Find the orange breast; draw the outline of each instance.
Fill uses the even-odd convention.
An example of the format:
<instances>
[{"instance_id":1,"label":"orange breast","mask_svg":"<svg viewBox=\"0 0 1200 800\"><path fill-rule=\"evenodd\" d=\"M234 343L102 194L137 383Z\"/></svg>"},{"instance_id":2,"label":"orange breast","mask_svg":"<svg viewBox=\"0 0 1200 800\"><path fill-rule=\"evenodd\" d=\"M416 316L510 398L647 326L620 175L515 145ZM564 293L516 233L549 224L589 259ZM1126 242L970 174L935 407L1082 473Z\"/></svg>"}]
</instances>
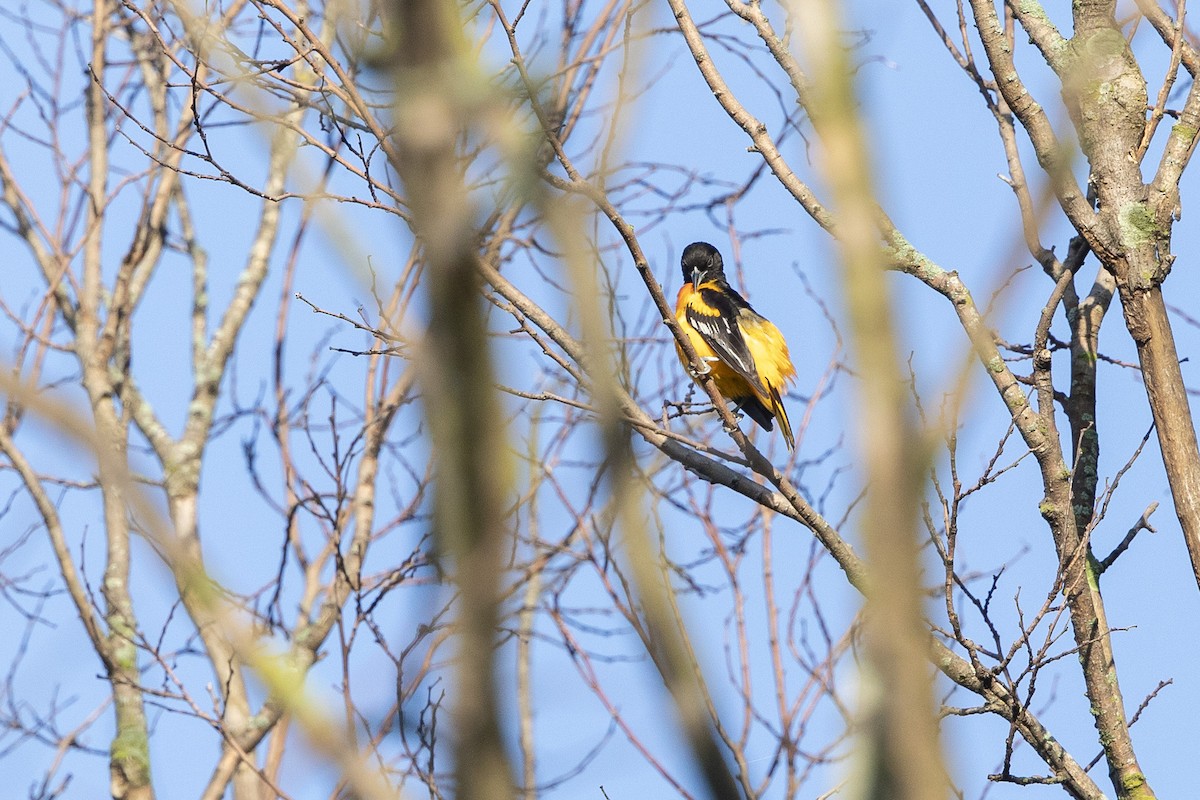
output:
<instances>
[{"instance_id":1,"label":"orange breast","mask_svg":"<svg viewBox=\"0 0 1200 800\"><path fill-rule=\"evenodd\" d=\"M685 312L690 298L696 291L688 282L681 287L677 298L676 311L677 321L699 356L709 368L717 389L725 398L735 401L758 394L751 385L735 371L720 360L715 352L687 320ZM682 365L690 372L691 366L680 347L676 344L677 355Z\"/></svg>"}]
</instances>

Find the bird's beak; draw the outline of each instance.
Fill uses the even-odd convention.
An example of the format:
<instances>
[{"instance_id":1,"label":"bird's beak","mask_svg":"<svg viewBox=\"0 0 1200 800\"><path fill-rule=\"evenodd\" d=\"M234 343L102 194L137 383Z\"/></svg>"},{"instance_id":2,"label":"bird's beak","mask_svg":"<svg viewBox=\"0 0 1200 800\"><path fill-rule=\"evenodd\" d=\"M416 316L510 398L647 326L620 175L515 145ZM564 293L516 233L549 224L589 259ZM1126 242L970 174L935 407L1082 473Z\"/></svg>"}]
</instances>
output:
<instances>
[{"instance_id":1,"label":"bird's beak","mask_svg":"<svg viewBox=\"0 0 1200 800\"><path fill-rule=\"evenodd\" d=\"M699 267L695 267L692 271L691 281L694 288L698 289L703 280L704 273Z\"/></svg>"}]
</instances>

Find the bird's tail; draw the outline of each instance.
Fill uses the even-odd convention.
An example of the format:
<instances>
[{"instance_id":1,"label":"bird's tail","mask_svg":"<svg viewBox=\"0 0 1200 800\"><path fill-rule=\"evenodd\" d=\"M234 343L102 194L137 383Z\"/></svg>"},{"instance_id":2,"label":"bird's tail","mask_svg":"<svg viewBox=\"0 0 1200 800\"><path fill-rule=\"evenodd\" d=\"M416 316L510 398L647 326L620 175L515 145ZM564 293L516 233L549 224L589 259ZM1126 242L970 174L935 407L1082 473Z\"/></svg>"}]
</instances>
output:
<instances>
[{"instance_id":1,"label":"bird's tail","mask_svg":"<svg viewBox=\"0 0 1200 800\"><path fill-rule=\"evenodd\" d=\"M778 389L772 385L768 385L770 405L770 410L779 424L780 430L787 444L789 450L795 450L795 445L793 431Z\"/></svg>"}]
</instances>

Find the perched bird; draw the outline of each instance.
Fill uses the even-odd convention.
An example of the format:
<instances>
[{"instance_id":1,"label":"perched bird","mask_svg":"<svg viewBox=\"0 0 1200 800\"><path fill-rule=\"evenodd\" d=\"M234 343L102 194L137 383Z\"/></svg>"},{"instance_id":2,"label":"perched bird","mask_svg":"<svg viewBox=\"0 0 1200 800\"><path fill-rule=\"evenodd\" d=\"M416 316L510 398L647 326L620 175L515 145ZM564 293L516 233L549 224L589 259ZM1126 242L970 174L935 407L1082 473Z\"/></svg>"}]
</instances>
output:
<instances>
[{"instance_id":1,"label":"perched bird","mask_svg":"<svg viewBox=\"0 0 1200 800\"><path fill-rule=\"evenodd\" d=\"M794 436L780 395L797 376L785 340L775 325L757 313L743 297L729 285L724 274L722 257L715 247L705 242L695 242L685 247L682 257L683 284L677 298L676 319L701 359L708 365L717 389L728 400L734 403L766 430L773 430L772 419L776 419L789 449L794 449ZM690 371L692 367L677 344L680 361Z\"/></svg>"}]
</instances>

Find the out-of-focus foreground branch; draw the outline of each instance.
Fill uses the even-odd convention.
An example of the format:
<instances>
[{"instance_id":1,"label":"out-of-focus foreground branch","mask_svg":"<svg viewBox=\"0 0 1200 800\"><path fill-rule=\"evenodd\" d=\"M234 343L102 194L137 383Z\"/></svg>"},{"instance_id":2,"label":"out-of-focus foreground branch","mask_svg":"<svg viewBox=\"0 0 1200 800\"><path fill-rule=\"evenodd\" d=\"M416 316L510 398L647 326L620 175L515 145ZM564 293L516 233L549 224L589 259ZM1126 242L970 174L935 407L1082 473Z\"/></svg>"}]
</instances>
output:
<instances>
[{"instance_id":1,"label":"out-of-focus foreground branch","mask_svg":"<svg viewBox=\"0 0 1200 800\"><path fill-rule=\"evenodd\" d=\"M928 643L917 521L928 468L927 450L908 401L883 253L877 244L878 219L867 139L858 113L849 52L840 40L844 24L832 0L797 0L797 24L812 66L810 109L821 141L820 166L828 181L837 212L835 229L843 266L842 284L849 323L851 351L859 371L857 448L868 488L862 527L866 548L868 575L864 629L867 658L861 673L862 698L859 710L860 751L852 778L854 795L865 800L930 800L947 796L949 783L942 759L931 677L927 667Z\"/></svg>"},{"instance_id":2,"label":"out-of-focus foreground branch","mask_svg":"<svg viewBox=\"0 0 1200 800\"><path fill-rule=\"evenodd\" d=\"M416 362L435 463L434 516L436 543L448 559L459 599L456 625L458 635L452 711L456 796L465 800L511 796L514 780L502 736L496 692L494 654L501 584L508 533L506 499L512 476L505 424L501 417L476 263L478 234L455 145L484 113L487 92L470 56L454 6L441 0L396 0L390 10L397 35L390 49L395 83L395 168L405 185L414 228L426 265L430 321L417 348Z\"/></svg>"}]
</instances>

